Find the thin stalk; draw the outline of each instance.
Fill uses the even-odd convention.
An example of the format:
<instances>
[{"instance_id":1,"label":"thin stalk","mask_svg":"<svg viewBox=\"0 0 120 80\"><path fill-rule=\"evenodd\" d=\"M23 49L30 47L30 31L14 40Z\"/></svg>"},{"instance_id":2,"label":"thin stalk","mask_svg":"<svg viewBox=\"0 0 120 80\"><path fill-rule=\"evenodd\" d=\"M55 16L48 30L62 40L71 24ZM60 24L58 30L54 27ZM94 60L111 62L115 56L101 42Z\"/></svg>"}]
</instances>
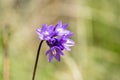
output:
<instances>
[{"instance_id":1,"label":"thin stalk","mask_svg":"<svg viewBox=\"0 0 120 80\"><path fill-rule=\"evenodd\" d=\"M38 62L39 57L39 53L43 42L43 40L42 40L39 45L37 52L36 61L35 62L33 74L32 80L35 80L36 71Z\"/></svg>"}]
</instances>

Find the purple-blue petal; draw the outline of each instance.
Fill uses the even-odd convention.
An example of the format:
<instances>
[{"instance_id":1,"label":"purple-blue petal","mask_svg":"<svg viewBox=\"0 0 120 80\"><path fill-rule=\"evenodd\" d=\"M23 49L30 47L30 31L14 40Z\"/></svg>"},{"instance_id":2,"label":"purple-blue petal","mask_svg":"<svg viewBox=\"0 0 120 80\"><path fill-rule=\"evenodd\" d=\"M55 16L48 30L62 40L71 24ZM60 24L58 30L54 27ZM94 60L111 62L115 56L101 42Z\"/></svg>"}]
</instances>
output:
<instances>
[{"instance_id":1,"label":"purple-blue petal","mask_svg":"<svg viewBox=\"0 0 120 80\"><path fill-rule=\"evenodd\" d=\"M48 51L47 49L46 55L50 54L52 52L50 48Z\"/></svg>"},{"instance_id":2,"label":"purple-blue petal","mask_svg":"<svg viewBox=\"0 0 120 80\"><path fill-rule=\"evenodd\" d=\"M66 38L70 38L74 35L72 34L74 33L70 32L67 34L63 36Z\"/></svg>"},{"instance_id":3,"label":"purple-blue petal","mask_svg":"<svg viewBox=\"0 0 120 80\"><path fill-rule=\"evenodd\" d=\"M58 54L56 54L55 57L57 61L60 61L60 55Z\"/></svg>"},{"instance_id":4,"label":"purple-blue petal","mask_svg":"<svg viewBox=\"0 0 120 80\"><path fill-rule=\"evenodd\" d=\"M49 53L48 56L48 62L51 62L53 58L53 57L52 53Z\"/></svg>"},{"instance_id":5,"label":"purple-blue petal","mask_svg":"<svg viewBox=\"0 0 120 80\"><path fill-rule=\"evenodd\" d=\"M56 47L56 52L60 55L64 55L64 54L60 48L58 47Z\"/></svg>"},{"instance_id":6,"label":"purple-blue petal","mask_svg":"<svg viewBox=\"0 0 120 80\"><path fill-rule=\"evenodd\" d=\"M53 31L54 30L54 26L53 25L49 25L48 27L49 31Z\"/></svg>"},{"instance_id":7,"label":"purple-blue petal","mask_svg":"<svg viewBox=\"0 0 120 80\"><path fill-rule=\"evenodd\" d=\"M59 21L57 25L58 27L62 27L62 21Z\"/></svg>"},{"instance_id":8,"label":"purple-blue petal","mask_svg":"<svg viewBox=\"0 0 120 80\"><path fill-rule=\"evenodd\" d=\"M62 36L70 34L69 33L69 31L67 30L62 29L64 28L60 28L56 29L56 30L58 34L58 36Z\"/></svg>"},{"instance_id":9,"label":"purple-blue petal","mask_svg":"<svg viewBox=\"0 0 120 80\"><path fill-rule=\"evenodd\" d=\"M48 27L47 24L43 24L42 29L41 27L41 31L43 31L44 32L47 28Z\"/></svg>"},{"instance_id":10,"label":"purple-blue petal","mask_svg":"<svg viewBox=\"0 0 120 80\"><path fill-rule=\"evenodd\" d=\"M65 29L67 29L68 25L68 23L65 24L64 23L62 27Z\"/></svg>"}]
</instances>

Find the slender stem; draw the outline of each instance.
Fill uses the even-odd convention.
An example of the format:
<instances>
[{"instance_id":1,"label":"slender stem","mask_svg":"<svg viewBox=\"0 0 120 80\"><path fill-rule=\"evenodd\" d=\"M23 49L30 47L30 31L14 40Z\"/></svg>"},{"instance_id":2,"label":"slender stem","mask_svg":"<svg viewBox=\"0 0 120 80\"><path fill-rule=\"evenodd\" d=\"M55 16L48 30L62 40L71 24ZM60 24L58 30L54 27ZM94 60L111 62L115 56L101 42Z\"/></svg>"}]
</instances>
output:
<instances>
[{"instance_id":1,"label":"slender stem","mask_svg":"<svg viewBox=\"0 0 120 80\"><path fill-rule=\"evenodd\" d=\"M42 40L39 45L37 53L36 59L34 67L33 75L32 80L35 80L35 78L37 66L38 61L39 57L39 51L40 53L41 46L43 42L43 40Z\"/></svg>"}]
</instances>

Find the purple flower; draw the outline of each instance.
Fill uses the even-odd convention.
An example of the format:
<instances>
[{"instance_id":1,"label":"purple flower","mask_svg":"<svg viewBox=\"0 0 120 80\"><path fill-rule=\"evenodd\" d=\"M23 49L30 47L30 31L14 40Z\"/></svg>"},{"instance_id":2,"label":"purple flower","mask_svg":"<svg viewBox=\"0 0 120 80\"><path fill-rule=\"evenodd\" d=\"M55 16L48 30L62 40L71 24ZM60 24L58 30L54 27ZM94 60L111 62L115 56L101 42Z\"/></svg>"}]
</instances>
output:
<instances>
[{"instance_id":1,"label":"purple flower","mask_svg":"<svg viewBox=\"0 0 120 80\"><path fill-rule=\"evenodd\" d=\"M63 36L60 40L61 45L65 48L63 49L65 49L69 51L72 49L68 48L75 45L74 41L68 38L64 37Z\"/></svg>"},{"instance_id":2,"label":"purple flower","mask_svg":"<svg viewBox=\"0 0 120 80\"><path fill-rule=\"evenodd\" d=\"M57 46L54 46L50 48L46 53L46 54L48 57L48 62L51 62L53 58L54 56L57 61L60 61L60 55L64 55L64 54L61 49Z\"/></svg>"},{"instance_id":3,"label":"purple flower","mask_svg":"<svg viewBox=\"0 0 120 80\"><path fill-rule=\"evenodd\" d=\"M51 62L54 57L57 61L60 61L60 57L65 54L63 52L64 49L69 51L72 50L68 47L74 46L75 42L70 39L73 34L73 33L68 30L67 31L68 24L66 23L67 24L62 24L62 23L60 20L55 26L55 27L52 25L49 26L46 24L43 25L42 28L38 28L37 30L37 34L38 34L40 39L43 40L45 40L50 48L46 53L46 54L48 57L48 62Z\"/></svg>"},{"instance_id":4,"label":"purple flower","mask_svg":"<svg viewBox=\"0 0 120 80\"><path fill-rule=\"evenodd\" d=\"M63 55L64 55L63 50L65 49L69 51L72 50L68 47L74 46L74 41L73 41L68 38L63 37L59 38L53 38L47 41L47 43L50 48L46 53L46 54L48 57L48 62L51 62L54 56L56 60L59 61L60 61L60 56Z\"/></svg>"},{"instance_id":5,"label":"purple flower","mask_svg":"<svg viewBox=\"0 0 120 80\"><path fill-rule=\"evenodd\" d=\"M38 37L42 40L47 40L51 39L51 38L53 34L54 26L50 25L49 27L47 24L45 24L41 27L43 28L39 28L36 30L38 35L40 36Z\"/></svg>"},{"instance_id":6,"label":"purple flower","mask_svg":"<svg viewBox=\"0 0 120 80\"><path fill-rule=\"evenodd\" d=\"M72 33L68 30L67 31L68 24L67 23L62 25L62 21L59 21L57 25L55 27L55 32L57 36L66 36L70 34Z\"/></svg>"}]
</instances>

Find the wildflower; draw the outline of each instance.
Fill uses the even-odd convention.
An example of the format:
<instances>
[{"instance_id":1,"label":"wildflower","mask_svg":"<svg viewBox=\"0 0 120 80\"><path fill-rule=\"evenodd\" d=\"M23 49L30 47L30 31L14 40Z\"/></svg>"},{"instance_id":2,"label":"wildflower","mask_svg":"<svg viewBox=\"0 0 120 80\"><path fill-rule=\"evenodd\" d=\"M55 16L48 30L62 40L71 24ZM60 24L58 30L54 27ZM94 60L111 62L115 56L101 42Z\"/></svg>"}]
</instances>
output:
<instances>
[{"instance_id":1,"label":"wildflower","mask_svg":"<svg viewBox=\"0 0 120 80\"><path fill-rule=\"evenodd\" d=\"M65 48L63 49L67 49L65 50L69 51L72 50L68 47L74 46L75 42L74 44L74 41L68 38L64 37L63 36L60 40L61 45Z\"/></svg>"},{"instance_id":2,"label":"wildflower","mask_svg":"<svg viewBox=\"0 0 120 80\"><path fill-rule=\"evenodd\" d=\"M46 53L47 56L48 54L48 62L51 62L53 58L54 56L58 62L59 60L60 62L60 55L64 55L64 54L61 49L57 46L54 46L50 48Z\"/></svg>"},{"instance_id":3,"label":"wildflower","mask_svg":"<svg viewBox=\"0 0 120 80\"><path fill-rule=\"evenodd\" d=\"M43 28L38 28L36 31L39 36L40 39L43 40L48 40L52 37L53 33L52 35L54 28L55 27L51 25L49 26L46 24L45 24L41 27Z\"/></svg>"},{"instance_id":4,"label":"wildflower","mask_svg":"<svg viewBox=\"0 0 120 80\"><path fill-rule=\"evenodd\" d=\"M67 31L68 24L67 23L62 25L62 21L59 21L57 25L55 27L55 32L57 36L63 36L67 35L71 33L68 29Z\"/></svg>"},{"instance_id":5,"label":"wildflower","mask_svg":"<svg viewBox=\"0 0 120 80\"><path fill-rule=\"evenodd\" d=\"M39 28L36 30L38 35L39 35L40 40L45 40L50 48L51 49L47 50L46 54L48 57L48 62L51 62L54 57L57 61L60 61L60 57L65 54L63 52L64 49L69 51L72 49L68 48L74 45L74 41L73 41L69 38L74 34L68 30L67 31L68 24L66 23L67 24L62 24L62 21L59 21L55 26L51 25L49 26L46 24L43 25L42 28Z\"/></svg>"},{"instance_id":6,"label":"wildflower","mask_svg":"<svg viewBox=\"0 0 120 80\"><path fill-rule=\"evenodd\" d=\"M69 51L70 51L70 48L68 48L74 45L74 42L71 40L67 38L63 37L59 38L53 38L47 41L47 43L50 48L46 53L46 54L48 57L48 62L51 62L53 58L53 57L58 61L60 61L60 56L64 55L63 50L65 49Z\"/></svg>"},{"instance_id":7,"label":"wildflower","mask_svg":"<svg viewBox=\"0 0 120 80\"><path fill-rule=\"evenodd\" d=\"M66 23L67 24L62 24L62 21L59 21L55 26L51 25L47 26L49 25L45 24L41 27L43 28L37 28L36 31L39 36L39 38L41 41L38 48L36 59L33 73L32 80L35 80L35 78L37 66L38 61L39 57L39 52L41 48L43 41L46 41L47 45L51 48L48 50L47 50L46 54L48 57L48 62L51 62L53 58L53 57L58 61L60 61L60 57L65 54L63 52L64 49L69 51L72 50L68 47L74 46L74 41L73 41L70 39L73 34L73 33L68 30L67 31L68 24Z\"/></svg>"}]
</instances>

